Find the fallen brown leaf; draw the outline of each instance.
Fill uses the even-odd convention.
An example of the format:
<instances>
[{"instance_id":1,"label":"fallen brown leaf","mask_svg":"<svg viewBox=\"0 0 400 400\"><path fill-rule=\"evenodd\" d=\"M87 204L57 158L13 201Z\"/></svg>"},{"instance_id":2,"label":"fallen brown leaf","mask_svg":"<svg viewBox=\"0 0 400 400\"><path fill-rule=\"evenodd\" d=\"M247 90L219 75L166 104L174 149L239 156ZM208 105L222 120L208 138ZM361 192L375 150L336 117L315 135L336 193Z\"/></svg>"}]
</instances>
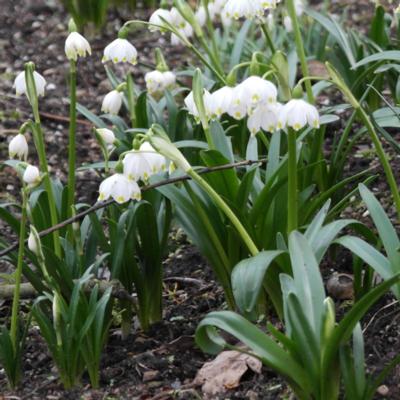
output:
<instances>
[{"instance_id":1,"label":"fallen brown leaf","mask_svg":"<svg viewBox=\"0 0 400 400\"><path fill-rule=\"evenodd\" d=\"M202 389L205 399L212 399L217 395L225 392L230 389L236 388L240 383L242 377L249 368L256 373L261 373L262 365L261 361L254 357L237 351L224 351L216 357L213 361L205 363L201 369L198 372L193 384L197 386L202 385Z\"/></svg>"}]
</instances>

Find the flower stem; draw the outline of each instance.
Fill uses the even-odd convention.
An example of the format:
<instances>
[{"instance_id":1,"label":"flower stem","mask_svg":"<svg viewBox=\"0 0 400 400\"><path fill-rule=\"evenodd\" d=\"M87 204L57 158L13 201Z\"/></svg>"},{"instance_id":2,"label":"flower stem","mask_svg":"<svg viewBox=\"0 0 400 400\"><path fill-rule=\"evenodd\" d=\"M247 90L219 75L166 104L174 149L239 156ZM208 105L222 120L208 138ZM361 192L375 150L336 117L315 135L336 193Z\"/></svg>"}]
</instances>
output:
<instances>
[{"instance_id":1,"label":"flower stem","mask_svg":"<svg viewBox=\"0 0 400 400\"><path fill-rule=\"evenodd\" d=\"M294 0L288 0L287 4L288 10L289 15L292 21L293 30L294 34L298 57L299 57L303 76L303 78L309 77L309 71L307 62L301 33L299 23L297 16L295 7ZM315 101L310 80L306 79L305 84L306 90L309 103L314 104Z\"/></svg>"},{"instance_id":2,"label":"flower stem","mask_svg":"<svg viewBox=\"0 0 400 400\"><path fill-rule=\"evenodd\" d=\"M366 127L373 143L376 151L385 173L387 181L391 190L397 212L398 219L400 222L400 195L398 186L392 170L387 156L381 143L374 127L369 117L365 111L361 106L357 110L360 118Z\"/></svg>"},{"instance_id":3,"label":"flower stem","mask_svg":"<svg viewBox=\"0 0 400 400\"><path fill-rule=\"evenodd\" d=\"M275 54L276 50L270 35L269 29L266 23L265 22L260 24L261 29L265 37L266 41L266 42L272 53L273 54Z\"/></svg>"},{"instance_id":4,"label":"flower stem","mask_svg":"<svg viewBox=\"0 0 400 400\"><path fill-rule=\"evenodd\" d=\"M70 115L69 136L68 159L69 170L68 173L68 187L67 210L67 216L71 217L73 212L72 207L74 204L75 195L76 177L75 173L76 167L76 61L72 60L70 62Z\"/></svg>"},{"instance_id":5,"label":"flower stem","mask_svg":"<svg viewBox=\"0 0 400 400\"><path fill-rule=\"evenodd\" d=\"M248 248L252 256L258 255L259 251L257 247L248 233L240 221L234 213L217 192L198 174L192 169L187 171L188 175L200 185L203 189L213 200L220 209L228 218L236 229Z\"/></svg>"},{"instance_id":6,"label":"flower stem","mask_svg":"<svg viewBox=\"0 0 400 400\"><path fill-rule=\"evenodd\" d=\"M296 133L293 129L289 128L288 131L288 200L287 204L288 208L288 226L287 228L288 234L297 229L298 225L298 204L297 171L297 152L296 137Z\"/></svg>"},{"instance_id":7,"label":"flower stem","mask_svg":"<svg viewBox=\"0 0 400 400\"><path fill-rule=\"evenodd\" d=\"M19 312L20 290L22 274L22 270L24 250L24 244L26 232L27 212L27 201L28 197L25 186L22 191L22 214L20 224L19 243L19 247L17 261L17 267L15 273L15 284L13 300L12 309L11 323L10 334L11 339L14 350L14 355L17 351L18 343L18 316Z\"/></svg>"},{"instance_id":8,"label":"flower stem","mask_svg":"<svg viewBox=\"0 0 400 400\"><path fill-rule=\"evenodd\" d=\"M135 108L136 104L133 79L131 74L129 73L127 77L127 88L126 88L129 111L129 112L131 124L131 128L135 128L136 126L136 110Z\"/></svg>"}]
</instances>

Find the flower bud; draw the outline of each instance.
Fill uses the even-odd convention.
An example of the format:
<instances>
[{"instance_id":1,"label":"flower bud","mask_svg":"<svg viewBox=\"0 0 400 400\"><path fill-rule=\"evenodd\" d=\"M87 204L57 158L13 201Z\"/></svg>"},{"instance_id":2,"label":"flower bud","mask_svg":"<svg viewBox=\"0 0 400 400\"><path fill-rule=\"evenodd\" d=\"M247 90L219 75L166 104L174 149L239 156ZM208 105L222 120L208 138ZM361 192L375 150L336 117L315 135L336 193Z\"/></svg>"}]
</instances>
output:
<instances>
[{"instance_id":1,"label":"flower bud","mask_svg":"<svg viewBox=\"0 0 400 400\"><path fill-rule=\"evenodd\" d=\"M100 129L96 129L96 131L101 138L104 142L105 144L110 145L114 144L114 143L116 139L114 134L112 130L105 128L98 128Z\"/></svg>"},{"instance_id":2,"label":"flower bud","mask_svg":"<svg viewBox=\"0 0 400 400\"><path fill-rule=\"evenodd\" d=\"M28 165L23 175L23 181L30 187L34 187L41 183L41 178L39 170L36 166Z\"/></svg>"},{"instance_id":3,"label":"flower bud","mask_svg":"<svg viewBox=\"0 0 400 400\"><path fill-rule=\"evenodd\" d=\"M102 104L101 111L111 114L116 115L118 114L122 105L122 100L123 94L116 90L114 90L110 92L104 97Z\"/></svg>"}]
</instances>

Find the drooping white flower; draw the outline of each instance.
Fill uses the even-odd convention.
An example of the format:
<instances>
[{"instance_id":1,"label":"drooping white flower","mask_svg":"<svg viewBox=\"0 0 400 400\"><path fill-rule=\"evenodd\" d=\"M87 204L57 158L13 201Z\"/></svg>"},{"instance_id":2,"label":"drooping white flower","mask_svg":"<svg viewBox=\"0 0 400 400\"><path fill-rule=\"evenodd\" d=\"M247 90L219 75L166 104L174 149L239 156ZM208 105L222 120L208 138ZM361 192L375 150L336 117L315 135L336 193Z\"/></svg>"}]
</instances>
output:
<instances>
[{"instance_id":1,"label":"drooping white flower","mask_svg":"<svg viewBox=\"0 0 400 400\"><path fill-rule=\"evenodd\" d=\"M171 24L173 23L172 18L170 11L163 9L160 8L155 11L151 16L149 20L150 25L151 24L155 24L149 26L149 30L153 32L159 30L164 30L165 24L166 26L165 21L166 21ZM153 26L157 25L161 27Z\"/></svg>"},{"instance_id":2,"label":"drooping white flower","mask_svg":"<svg viewBox=\"0 0 400 400\"><path fill-rule=\"evenodd\" d=\"M17 76L14 82L14 86L16 90L16 95L18 96L23 94L27 94L27 91L25 75L25 71L21 71ZM33 76L36 88L36 92L38 96L44 96L45 91L46 81L38 72L34 71Z\"/></svg>"},{"instance_id":3,"label":"drooping white flower","mask_svg":"<svg viewBox=\"0 0 400 400\"><path fill-rule=\"evenodd\" d=\"M134 150L125 155L123 160L124 174L128 179L137 181L140 180L146 181L154 174L166 169L166 161L164 157L156 152L150 143L144 142L138 150Z\"/></svg>"},{"instance_id":4,"label":"drooping white flower","mask_svg":"<svg viewBox=\"0 0 400 400\"><path fill-rule=\"evenodd\" d=\"M109 129L105 128L98 128L100 129L96 129L96 131L100 136L104 142L108 145L113 145L116 139L113 131Z\"/></svg>"},{"instance_id":5,"label":"drooping white flower","mask_svg":"<svg viewBox=\"0 0 400 400\"><path fill-rule=\"evenodd\" d=\"M141 192L139 187L135 181L129 179L123 174L117 173L107 178L100 184L99 191L99 196L98 201L104 201L113 198L117 203L122 204L131 200L141 200Z\"/></svg>"},{"instance_id":6,"label":"drooping white flower","mask_svg":"<svg viewBox=\"0 0 400 400\"><path fill-rule=\"evenodd\" d=\"M206 15L206 10L204 6L200 6L197 10L195 14L196 19L200 26L202 27L205 25L207 16Z\"/></svg>"},{"instance_id":7,"label":"drooping white flower","mask_svg":"<svg viewBox=\"0 0 400 400\"><path fill-rule=\"evenodd\" d=\"M33 187L39 184L41 180L41 178L39 170L36 166L28 165L24 172L23 176L23 180L29 187Z\"/></svg>"},{"instance_id":8,"label":"drooping white flower","mask_svg":"<svg viewBox=\"0 0 400 400\"><path fill-rule=\"evenodd\" d=\"M280 103L271 104L265 103L258 106L252 111L248 119L247 124L248 128L253 136L254 135L257 134L261 129L265 131L270 133L274 132L277 128L278 124L279 113L282 106Z\"/></svg>"},{"instance_id":9,"label":"drooping white flower","mask_svg":"<svg viewBox=\"0 0 400 400\"><path fill-rule=\"evenodd\" d=\"M182 16L177 8L173 7L170 11L171 18L171 22L176 28L181 36L187 39L193 36L193 28ZM171 44L173 45L177 45L182 43L182 40L177 35L173 34L171 36Z\"/></svg>"},{"instance_id":10,"label":"drooping white flower","mask_svg":"<svg viewBox=\"0 0 400 400\"><path fill-rule=\"evenodd\" d=\"M248 114L250 114L252 110L260 104L272 104L276 103L277 95L277 88L273 83L257 76L251 76L235 87L232 93L232 100L227 113L237 120L243 119Z\"/></svg>"},{"instance_id":11,"label":"drooping white flower","mask_svg":"<svg viewBox=\"0 0 400 400\"><path fill-rule=\"evenodd\" d=\"M224 7L223 12L226 18L237 19L243 18L251 19L257 16L262 16L264 12L264 9L259 0L229 0Z\"/></svg>"},{"instance_id":12,"label":"drooping white flower","mask_svg":"<svg viewBox=\"0 0 400 400\"><path fill-rule=\"evenodd\" d=\"M163 92L165 88L164 81L164 77L163 73L157 70L155 70L150 72L146 73L145 77L146 87L148 91L151 95L159 94Z\"/></svg>"},{"instance_id":13,"label":"drooping white flower","mask_svg":"<svg viewBox=\"0 0 400 400\"><path fill-rule=\"evenodd\" d=\"M101 111L111 114L116 115L118 114L122 105L122 101L123 95L122 93L116 90L113 90L107 94L104 98L102 104Z\"/></svg>"},{"instance_id":14,"label":"drooping white flower","mask_svg":"<svg viewBox=\"0 0 400 400\"><path fill-rule=\"evenodd\" d=\"M137 51L135 47L126 39L121 38L117 38L112 42L104 48L103 63L108 61L112 61L114 63L128 62L134 65L137 63Z\"/></svg>"},{"instance_id":15,"label":"drooping white flower","mask_svg":"<svg viewBox=\"0 0 400 400\"><path fill-rule=\"evenodd\" d=\"M228 86L225 86L220 89L212 93L209 99L209 103L208 103L206 108L208 109L210 114L212 118L221 118L222 114L227 113L232 102L233 88Z\"/></svg>"},{"instance_id":16,"label":"drooping white flower","mask_svg":"<svg viewBox=\"0 0 400 400\"><path fill-rule=\"evenodd\" d=\"M301 99L292 99L282 107L279 113L278 124L278 128L290 127L297 131L307 125L314 128L318 128L320 124L320 120L318 111L315 106L312 105Z\"/></svg>"},{"instance_id":17,"label":"drooping white flower","mask_svg":"<svg viewBox=\"0 0 400 400\"><path fill-rule=\"evenodd\" d=\"M156 173L167 170L167 162L166 158L157 152L152 145L148 142L143 142L138 150L146 154L147 159L151 166L153 173Z\"/></svg>"},{"instance_id":18,"label":"drooping white flower","mask_svg":"<svg viewBox=\"0 0 400 400\"><path fill-rule=\"evenodd\" d=\"M67 38L65 44L65 53L68 59L71 60L77 61L78 56L81 57L86 57L86 53L87 54L91 55L91 48L89 42L82 35L77 32L71 32Z\"/></svg>"},{"instance_id":19,"label":"drooping white flower","mask_svg":"<svg viewBox=\"0 0 400 400\"><path fill-rule=\"evenodd\" d=\"M22 134L18 134L10 141L9 146L9 154L10 158L15 158L26 160L26 159L28 155L28 144L26 139L24 135Z\"/></svg>"},{"instance_id":20,"label":"drooping white flower","mask_svg":"<svg viewBox=\"0 0 400 400\"><path fill-rule=\"evenodd\" d=\"M184 102L190 114L194 116L197 120L200 116L200 115L194 100L194 95L192 90L184 100ZM204 90L203 100L207 117L209 118L210 116L210 112L209 108L208 108L211 102L211 94L206 90Z\"/></svg>"},{"instance_id":21,"label":"drooping white flower","mask_svg":"<svg viewBox=\"0 0 400 400\"><path fill-rule=\"evenodd\" d=\"M283 24L286 31L290 33L291 32L293 31L293 27L291 17L288 15L286 15L283 19Z\"/></svg>"},{"instance_id":22,"label":"drooping white flower","mask_svg":"<svg viewBox=\"0 0 400 400\"><path fill-rule=\"evenodd\" d=\"M294 4L296 13L297 16L301 16L304 13L305 5L303 0L294 0Z\"/></svg>"},{"instance_id":23,"label":"drooping white flower","mask_svg":"<svg viewBox=\"0 0 400 400\"><path fill-rule=\"evenodd\" d=\"M176 75L171 71L165 71L164 73L163 71L164 84L165 88L169 89L176 85Z\"/></svg>"}]
</instances>

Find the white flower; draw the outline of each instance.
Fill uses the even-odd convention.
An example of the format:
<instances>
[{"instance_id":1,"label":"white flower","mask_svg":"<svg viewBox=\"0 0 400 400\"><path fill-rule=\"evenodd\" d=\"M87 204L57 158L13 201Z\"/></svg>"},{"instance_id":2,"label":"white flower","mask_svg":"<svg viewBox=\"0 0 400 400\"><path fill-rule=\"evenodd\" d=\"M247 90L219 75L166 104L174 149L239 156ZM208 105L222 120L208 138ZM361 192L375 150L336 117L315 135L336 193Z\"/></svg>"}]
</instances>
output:
<instances>
[{"instance_id":1,"label":"white flower","mask_svg":"<svg viewBox=\"0 0 400 400\"><path fill-rule=\"evenodd\" d=\"M14 86L16 90L16 95L18 96L23 94L27 94L26 82L25 77L25 71L21 71L17 76L14 82ZM38 96L44 96L46 81L38 72L34 71L33 76L36 88L36 92Z\"/></svg>"},{"instance_id":2,"label":"white flower","mask_svg":"<svg viewBox=\"0 0 400 400\"><path fill-rule=\"evenodd\" d=\"M247 124L248 128L253 136L254 135L257 134L261 129L267 132L271 133L275 131L278 125L279 110L283 107L279 102L275 104L262 104L256 107L252 112L248 119Z\"/></svg>"},{"instance_id":3,"label":"white flower","mask_svg":"<svg viewBox=\"0 0 400 400\"><path fill-rule=\"evenodd\" d=\"M216 118L221 118L222 114L227 113L232 102L233 88L231 87L225 86L211 94L209 102L206 107L209 111L211 117Z\"/></svg>"},{"instance_id":4,"label":"white flower","mask_svg":"<svg viewBox=\"0 0 400 400\"><path fill-rule=\"evenodd\" d=\"M67 38L65 44L65 53L68 59L71 60L77 61L78 56L80 57L84 57L88 54L91 55L91 48L88 41L81 35L77 32L71 32Z\"/></svg>"},{"instance_id":5,"label":"white flower","mask_svg":"<svg viewBox=\"0 0 400 400\"><path fill-rule=\"evenodd\" d=\"M157 9L151 16L148 23L152 24L160 26L160 27L149 25L149 30L153 32L159 30L163 30L166 25L165 22L166 21L171 24L173 23L172 18L170 11L163 9Z\"/></svg>"},{"instance_id":6,"label":"white flower","mask_svg":"<svg viewBox=\"0 0 400 400\"><path fill-rule=\"evenodd\" d=\"M116 138L112 130L105 128L98 128L100 129L96 129L96 131L100 136L104 142L108 145L110 145L114 144Z\"/></svg>"},{"instance_id":7,"label":"white flower","mask_svg":"<svg viewBox=\"0 0 400 400\"><path fill-rule=\"evenodd\" d=\"M150 163L153 173L156 173L167 170L167 161L164 156L163 156L156 151L152 145L148 142L145 142L140 145L139 151L143 152L146 156L149 163Z\"/></svg>"},{"instance_id":8,"label":"white flower","mask_svg":"<svg viewBox=\"0 0 400 400\"><path fill-rule=\"evenodd\" d=\"M176 75L171 71L165 71L164 73L163 71L164 84L165 88L172 88L176 83Z\"/></svg>"},{"instance_id":9,"label":"white flower","mask_svg":"<svg viewBox=\"0 0 400 400\"><path fill-rule=\"evenodd\" d=\"M147 181L150 176L166 169L166 161L164 157L156 152L150 143L145 142L140 146L139 150L134 150L126 155L123 160L124 171L124 175L128 177L128 179L137 181L140 180Z\"/></svg>"},{"instance_id":10,"label":"white flower","mask_svg":"<svg viewBox=\"0 0 400 400\"><path fill-rule=\"evenodd\" d=\"M305 5L303 0L294 0L294 2L296 13L297 16L301 16L304 13Z\"/></svg>"},{"instance_id":11,"label":"white flower","mask_svg":"<svg viewBox=\"0 0 400 400\"><path fill-rule=\"evenodd\" d=\"M272 104L276 103L277 95L277 88L273 83L257 76L251 76L234 88L232 94L232 101L228 109L229 115L238 120L243 118L246 114L250 114L252 110L260 104L269 103L267 104Z\"/></svg>"},{"instance_id":12,"label":"white flower","mask_svg":"<svg viewBox=\"0 0 400 400\"><path fill-rule=\"evenodd\" d=\"M179 12L177 8L173 7L170 11L171 18L171 22L177 29L180 35L184 37L185 38L190 38L193 34L193 29L191 25L185 20ZM181 43L182 41L177 35L173 34L171 36L171 44L173 45L177 45Z\"/></svg>"},{"instance_id":13,"label":"white flower","mask_svg":"<svg viewBox=\"0 0 400 400\"><path fill-rule=\"evenodd\" d=\"M107 178L100 184L99 191L99 196L98 201L108 200L111 196L117 203L121 204L129 201L130 200L141 200L141 194L140 189L136 182L128 179L125 175L117 173Z\"/></svg>"},{"instance_id":14,"label":"white flower","mask_svg":"<svg viewBox=\"0 0 400 400\"><path fill-rule=\"evenodd\" d=\"M22 159L26 160L26 159L28 155L28 144L26 139L24 135L22 134L18 134L10 141L9 146L9 154L10 158L14 158L17 157L18 159Z\"/></svg>"},{"instance_id":15,"label":"white flower","mask_svg":"<svg viewBox=\"0 0 400 400\"><path fill-rule=\"evenodd\" d=\"M243 17L249 19L253 18L257 16L262 16L264 12L264 9L259 0L229 0L226 4L223 10L223 14L228 18L238 19Z\"/></svg>"},{"instance_id":16,"label":"white flower","mask_svg":"<svg viewBox=\"0 0 400 400\"><path fill-rule=\"evenodd\" d=\"M319 114L317 109L312 105L301 99L292 99L286 104L281 108L279 115L278 128L290 127L297 131L302 128L307 124L311 127L318 128L320 124Z\"/></svg>"},{"instance_id":17,"label":"white flower","mask_svg":"<svg viewBox=\"0 0 400 400\"><path fill-rule=\"evenodd\" d=\"M195 104L193 91L191 91L188 96L184 99L184 102L190 114L194 116L197 120L200 117L196 104ZM206 112L206 115L209 119L210 115L210 111L208 108L211 103L211 94L206 90L204 90L203 100Z\"/></svg>"},{"instance_id":18,"label":"white flower","mask_svg":"<svg viewBox=\"0 0 400 400\"><path fill-rule=\"evenodd\" d=\"M28 165L23 175L23 180L29 187L33 187L39 184L41 180L41 178L39 170L36 166Z\"/></svg>"},{"instance_id":19,"label":"white flower","mask_svg":"<svg viewBox=\"0 0 400 400\"><path fill-rule=\"evenodd\" d=\"M283 24L287 32L292 32L293 30L292 20L291 20L290 16L286 15L283 20Z\"/></svg>"},{"instance_id":20,"label":"white flower","mask_svg":"<svg viewBox=\"0 0 400 400\"><path fill-rule=\"evenodd\" d=\"M102 104L101 111L111 114L116 115L118 114L122 105L122 101L123 95L122 93L116 90L114 90L110 92L104 97Z\"/></svg>"},{"instance_id":21,"label":"white flower","mask_svg":"<svg viewBox=\"0 0 400 400\"><path fill-rule=\"evenodd\" d=\"M148 91L151 95L159 94L163 92L165 88L164 81L164 77L163 73L157 70L146 73L145 77L146 87Z\"/></svg>"},{"instance_id":22,"label":"white flower","mask_svg":"<svg viewBox=\"0 0 400 400\"><path fill-rule=\"evenodd\" d=\"M127 39L117 38L104 49L103 63L111 60L113 63L128 62L134 65L137 63L137 50Z\"/></svg>"},{"instance_id":23,"label":"white flower","mask_svg":"<svg viewBox=\"0 0 400 400\"><path fill-rule=\"evenodd\" d=\"M207 16L206 14L206 10L204 6L200 6L197 10L195 14L196 19L200 26L202 27L205 25Z\"/></svg>"},{"instance_id":24,"label":"white flower","mask_svg":"<svg viewBox=\"0 0 400 400\"><path fill-rule=\"evenodd\" d=\"M36 255L40 254L39 253L39 249L38 244L34 235L33 232L30 232L30 234L28 238L28 249Z\"/></svg>"}]
</instances>

